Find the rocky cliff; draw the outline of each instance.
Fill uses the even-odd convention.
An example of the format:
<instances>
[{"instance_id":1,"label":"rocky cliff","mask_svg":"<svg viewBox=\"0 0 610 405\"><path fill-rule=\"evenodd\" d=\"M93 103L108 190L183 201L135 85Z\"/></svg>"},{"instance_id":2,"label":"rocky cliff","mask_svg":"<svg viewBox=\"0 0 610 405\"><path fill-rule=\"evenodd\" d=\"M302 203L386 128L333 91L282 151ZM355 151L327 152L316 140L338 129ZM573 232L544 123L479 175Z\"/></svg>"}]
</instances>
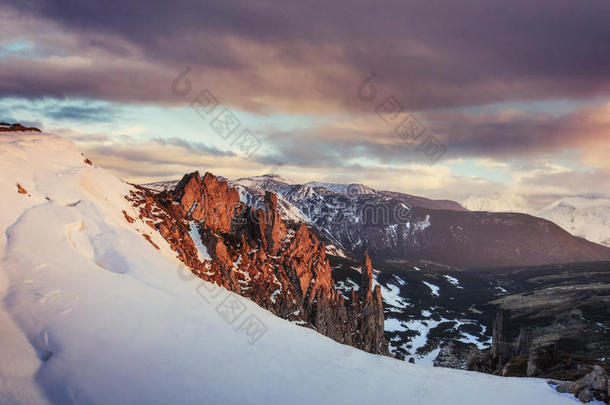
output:
<instances>
[{"instance_id":1,"label":"rocky cliff","mask_svg":"<svg viewBox=\"0 0 610 405\"><path fill-rule=\"evenodd\" d=\"M367 253L362 268L362 282L358 293L352 291L347 298L335 289L325 247L305 223L287 222L279 214L277 196L269 191L264 196L264 208L256 209L241 202L237 191L210 173L206 173L202 178L198 172L186 174L174 188L158 193L140 186L126 198L140 210L140 217L165 238L180 259L198 277L213 282L250 299L279 316L309 327L339 342L351 345L371 353L388 354L388 346L384 338L382 296L378 285L374 289L371 263Z\"/></svg>"}]
</instances>

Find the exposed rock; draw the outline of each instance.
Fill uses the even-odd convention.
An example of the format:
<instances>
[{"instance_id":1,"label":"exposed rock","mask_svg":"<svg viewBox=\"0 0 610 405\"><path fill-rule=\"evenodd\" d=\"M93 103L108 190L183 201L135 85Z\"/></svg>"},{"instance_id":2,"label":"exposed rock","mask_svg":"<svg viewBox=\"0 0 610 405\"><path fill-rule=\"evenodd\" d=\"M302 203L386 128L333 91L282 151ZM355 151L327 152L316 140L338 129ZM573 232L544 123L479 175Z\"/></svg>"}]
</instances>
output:
<instances>
[{"instance_id":1,"label":"exposed rock","mask_svg":"<svg viewBox=\"0 0 610 405\"><path fill-rule=\"evenodd\" d=\"M434 200L393 192L373 190L361 185L357 187L337 184L330 187L319 184L291 184L272 176L262 176L256 178L237 180L233 183L241 185L247 201L261 201L266 191L274 191L281 195L286 204L283 210L285 218L293 216L291 207L307 215L302 220L310 221L333 241L334 245L355 257L363 257L365 249L373 259L394 260L423 259L456 267L472 268L553 263L566 263L595 260L610 260L610 249L572 236L552 222L520 213L509 213L468 211L455 202Z\"/></svg>"},{"instance_id":2,"label":"exposed rock","mask_svg":"<svg viewBox=\"0 0 610 405\"><path fill-rule=\"evenodd\" d=\"M490 349L482 351L473 351L471 356L468 362L467 369L477 371L506 376L512 376L539 375L540 371L537 366L541 362L546 366L549 360L544 356L549 356L556 352L546 348L540 348L536 354L532 354L533 333L531 329L521 327L516 343L503 342L503 313L498 311L492 327L492 344Z\"/></svg>"},{"instance_id":3,"label":"exposed rock","mask_svg":"<svg viewBox=\"0 0 610 405\"><path fill-rule=\"evenodd\" d=\"M586 403L594 400L595 398L594 394L593 393L590 388L586 387L584 387L584 388L580 390L576 396L581 402Z\"/></svg>"},{"instance_id":4,"label":"exposed rock","mask_svg":"<svg viewBox=\"0 0 610 405\"><path fill-rule=\"evenodd\" d=\"M135 219L128 215L126 211L124 209L122 212L126 220L130 223L134 223L135 221Z\"/></svg>"},{"instance_id":5,"label":"exposed rock","mask_svg":"<svg viewBox=\"0 0 610 405\"><path fill-rule=\"evenodd\" d=\"M150 235L146 234L143 234L143 237L150 243L158 250L160 250L159 246L151 239Z\"/></svg>"},{"instance_id":6,"label":"exposed rock","mask_svg":"<svg viewBox=\"0 0 610 405\"><path fill-rule=\"evenodd\" d=\"M574 394L581 402L588 402L594 400L606 401L610 400L609 377L603 368L596 365L591 372L575 382L564 382L556 386L557 392Z\"/></svg>"},{"instance_id":7,"label":"exposed rock","mask_svg":"<svg viewBox=\"0 0 610 405\"><path fill-rule=\"evenodd\" d=\"M222 182L210 173L206 173L202 179L197 171L196 172L185 175L175 188L175 199L187 214L194 219L205 221L206 227L215 232L230 232L231 228L231 222L235 215L236 211L240 211L243 206L239 199L239 193L234 189L229 187L226 182Z\"/></svg>"},{"instance_id":8,"label":"exposed rock","mask_svg":"<svg viewBox=\"0 0 610 405\"><path fill-rule=\"evenodd\" d=\"M596 365L591 372L575 382L564 382L557 385L556 390L561 393L569 393L574 395L582 402L588 402L593 400L608 401L610 400L610 383L607 372L601 367Z\"/></svg>"},{"instance_id":9,"label":"exposed rock","mask_svg":"<svg viewBox=\"0 0 610 405\"><path fill-rule=\"evenodd\" d=\"M367 254L362 268L363 284L360 289L366 294L352 294L350 299L346 299L335 289L325 247L305 224L289 225L280 217L276 195L270 192L265 195L265 209L254 210L240 202L238 192L208 172L202 179L197 171L184 176L174 189L155 194L142 187L127 197L140 211L140 220L151 222L183 262L200 278L217 284L246 297L283 318L300 322L335 340L372 353L389 354L388 345L384 338L384 323L381 291L379 285L372 289L372 266ZM197 249L189 233L195 227L212 260L200 260Z\"/></svg>"},{"instance_id":10,"label":"exposed rock","mask_svg":"<svg viewBox=\"0 0 610 405\"><path fill-rule=\"evenodd\" d=\"M26 189L24 188L19 184L17 184L17 189L18 193L22 194L26 194L28 193Z\"/></svg>"},{"instance_id":11,"label":"exposed rock","mask_svg":"<svg viewBox=\"0 0 610 405\"><path fill-rule=\"evenodd\" d=\"M506 376L525 376L527 372L528 356L518 356L509 360L503 367L499 375Z\"/></svg>"},{"instance_id":12,"label":"exposed rock","mask_svg":"<svg viewBox=\"0 0 610 405\"><path fill-rule=\"evenodd\" d=\"M556 390L561 393L570 393L575 395L579 392L582 387L581 385L575 382L568 381L570 382L565 382L560 384L556 386Z\"/></svg>"},{"instance_id":13,"label":"exposed rock","mask_svg":"<svg viewBox=\"0 0 610 405\"><path fill-rule=\"evenodd\" d=\"M531 329L521 327L519 335L516 344L514 355L517 356L528 356L531 350L533 339L533 334Z\"/></svg>"},{"instance_id":14,"label":"exposed rock","mask_svg":"<svg viewBox=\"0 0 610 405\"><path fill-rule=\"evenodd\" d=\"M500 354L500 346L502 341L503 319L502 312L497 312L492 328L492 337L491 356L494 358L498 358Z\"/></svg>"},{"instance_id":15,"label":"exposed rock","mask_svg":"<svg viewBox=\"0 0 610 405\"><path fill-rule=\"evenodd\" d=\"M452 340L442 344L440 351L433 363L434 367L445 367L459 369L466 369L468 364L468 360L472 355L477 346L465 343L456 340Z\"/></svg>"},{"instance_id":16,"label":"exposed rock","mask_svg":"<svg viewBox=\"0 0 610 405\"><path fill-rule=\"evenodd\" d=\"M361 284L362 286L360 290L363 295L370 295L372 291L373 274L372 273L372 266L370 258L366 251L364 257L364 262L362 268L362 279Z\"/></svg>"},{"instance_id":17,"label":"exposed rock","mask_svg":"<svg viewBox=\"0 0 610 405\"><path fill-rule=\"evenodd\" d=\"M541 375L543 370L545 370L557 362L558 352L555 343L549 343L537 347L532 350L527 365L527 376L532 377Z\"/></svg>"},{"instance_id":18,"label":"exposed rock","mask_svg":"<svg viewBox=\"0 0 610 405\"><path fill-rule=\"evenodd\" d=\"M92 161L90 159L86 158L84 159L84 163L85 163L89 165L93 165Z\"/></svg>"},{"instance_id":19,"label":"exposed rock","mask_svg":"<svg viewBox=\"0 0 610 405\"><path fill-rule=\"evenodd\" d=\"M276 194L267 191L265 195L265 204L266 208L264 216L259 216L260 220L261 230L264 235L265 240L267 244L267 248L271 253L275 253L280 246L281 242L286 235L287 231L284 221L281 218L278 209Z\"/></svg>"},{"instance_id":20,"label":"exposed rock","mask_svg":"<svg viewBox=\"0 0 610 405\"><path fill-rule=\"evenodd\" d=\"M18 132L16 131L23 132L41 132L40 129L33 127L26 127L18 123L10 124L6 123L2 122L4 123L0 123L0 132Z\"/></svg>"}]
</instances>

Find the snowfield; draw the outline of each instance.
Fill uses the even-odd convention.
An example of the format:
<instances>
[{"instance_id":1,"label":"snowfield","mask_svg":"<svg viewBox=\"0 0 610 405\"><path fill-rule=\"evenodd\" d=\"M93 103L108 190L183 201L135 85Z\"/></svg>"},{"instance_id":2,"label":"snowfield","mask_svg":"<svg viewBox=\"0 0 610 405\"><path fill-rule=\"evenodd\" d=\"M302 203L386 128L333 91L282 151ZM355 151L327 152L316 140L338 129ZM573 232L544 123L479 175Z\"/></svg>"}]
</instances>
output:
<instances>
[{"instance_id":1,"label":"snowfield","mask_svg":"<svg viewBox=\"0 0 610 405\"><path fill-rule=\"evenodd\" d=\"M72 143L60 137L45 134L7 133L0 135L1 202L0 211L0 294L4 297L0 311L0 404L305 404L390 404L547 405L576 404L575 400L558 394L542 380L497 377L483 374L421 366L363 352L335 342L313 331L280 319L246 299L184 274L166 242L140 219L128 224L122 211L137 219L136 212L123 197L131 187L99 167L87 165ZM244 321L258 319L267 332L254 336ZM229 300L238 304L240 316L228 318L222 306ZM29 193L17 193L17 182ZM142 236L146 232L160 251Z\"/></svg>"}]
</instances>

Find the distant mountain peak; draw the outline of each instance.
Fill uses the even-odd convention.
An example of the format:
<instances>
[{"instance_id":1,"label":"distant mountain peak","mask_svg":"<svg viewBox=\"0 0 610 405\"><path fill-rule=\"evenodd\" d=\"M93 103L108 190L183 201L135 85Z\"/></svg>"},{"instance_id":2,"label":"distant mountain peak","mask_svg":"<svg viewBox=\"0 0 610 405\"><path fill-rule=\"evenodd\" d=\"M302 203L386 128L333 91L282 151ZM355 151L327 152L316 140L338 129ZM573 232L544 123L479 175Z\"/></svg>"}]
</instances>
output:
<instances>
[{"instance_id":1,"label":"distant mountain peak","mask_svg":"<svg viewBox=\"0 0 610 405\"><path fill-rule=\"evenodd\" d=\"M574 196L561 198L542 209L537 212L536 216L547 219L554 222L569 232L584 239L610 247L610 198L605 198L601 196L589 195L584 196Z\"/></svg>"}]
</instances>

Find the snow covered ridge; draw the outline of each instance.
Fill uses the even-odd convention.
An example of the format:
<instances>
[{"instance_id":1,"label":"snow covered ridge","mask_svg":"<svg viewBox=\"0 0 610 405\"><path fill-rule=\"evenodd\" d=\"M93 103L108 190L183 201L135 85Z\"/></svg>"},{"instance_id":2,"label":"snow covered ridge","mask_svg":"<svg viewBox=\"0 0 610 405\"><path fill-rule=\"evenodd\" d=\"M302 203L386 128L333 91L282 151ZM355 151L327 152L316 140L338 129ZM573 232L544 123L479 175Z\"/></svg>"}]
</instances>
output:
<instances>
[{"instance_id":1,"label":"snow covered ridge","mask_svg":"<svg viewBox=\"0 0 610 405\"><path fill-rule=\"evenodd\" d=\"M550 220L557 224L569 232L584 239L610 247L610 199L606 198L586 197L566 197L555 202L537 212L536 216Z\"/></svg>"},{"instance_id":2,"label":"snow covered ridge","mask_svg":"<svg viewBox=\"0 0 610 405\"><path fill-rule=\"evenodd\" d=\"M134 189L97 166L89 165L69 141L53 135L0 133L0 227L0 293L3 299L0 314L0 403L7 404L300 404L350 404L395 403L406 397L413 403L437 405L454 404L483 405L576 404L572 399L557 393L542 380L509 378L413 365L387 357L368 354L281 319L244 298L222 289L268 327L268 333L254 346L218 313L215 306L203 300L197 290L201 280L184 281L176 272L178 261L166 242L137 216L137 212L123 197ZM159 249L142 236L147 234ZM17 183L27 192L18 192ZM222 288L206 284L212 290Z\"/></svg>"}]
</instances>

